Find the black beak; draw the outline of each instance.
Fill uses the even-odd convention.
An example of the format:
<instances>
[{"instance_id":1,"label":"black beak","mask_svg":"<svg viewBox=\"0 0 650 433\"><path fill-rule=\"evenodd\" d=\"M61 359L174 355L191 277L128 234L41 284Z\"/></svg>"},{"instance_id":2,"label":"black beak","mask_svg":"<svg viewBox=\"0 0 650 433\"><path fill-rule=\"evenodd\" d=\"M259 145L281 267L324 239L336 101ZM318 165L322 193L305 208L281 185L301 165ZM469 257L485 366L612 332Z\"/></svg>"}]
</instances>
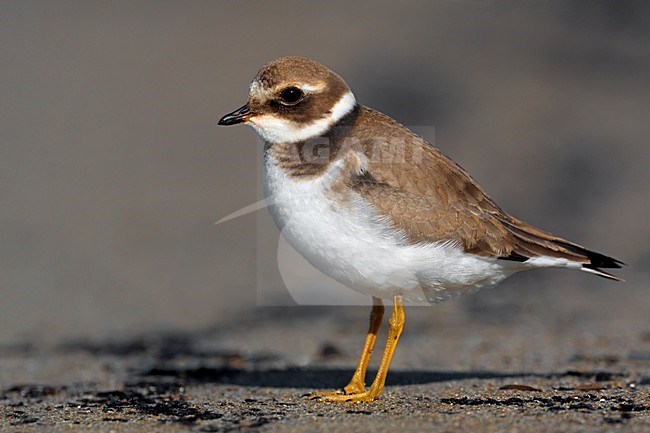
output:
<instances>
[{"instance_id":1,"label":"black beak","mask_svg":"<svg viewBox=\"0 0 650 433\"><path fill-rule=\"evenodd\" d=\"M250 108L247 104L230 113L225 115L218 121L218 125L222 125L226 126L238 124L247 121L252 114Z\"/></svg>"}]
</instances>

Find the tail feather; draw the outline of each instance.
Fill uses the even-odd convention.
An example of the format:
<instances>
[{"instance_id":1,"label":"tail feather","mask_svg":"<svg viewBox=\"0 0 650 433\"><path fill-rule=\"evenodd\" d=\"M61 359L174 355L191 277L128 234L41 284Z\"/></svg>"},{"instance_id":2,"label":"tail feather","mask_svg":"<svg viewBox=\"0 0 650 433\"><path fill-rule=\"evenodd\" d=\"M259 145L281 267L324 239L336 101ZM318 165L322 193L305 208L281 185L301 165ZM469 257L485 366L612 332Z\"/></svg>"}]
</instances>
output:
<instances>
[{"instance_id":1,"label":"tail feather","mask_svg":"<svg viewBox=\"0 0 650 433\"><path fill-rule=\"evenodd\" d=\"M619 278L599 268L620 268L626 264L622 261L588 249L582 246L553 235L508 215L501 222L515 240L514 248L510 256L504 259L521 261L522 258L530 259L536 257L546 257L561 258L582 264L581 270L605 278L616 281L624 281Z\"/></svg>"},{"instance_id":2,"label":"tail feather","mask_svg":"<svg viewBox=\"0 0 650 433\"><path fill-rule=\"evenodd\" d=\"M588 265L583 265L581 269L582 271L586 272L611 280L619 282L623 282L626 281L616 276L594 266Z\"/></svg>"}]
</instances>

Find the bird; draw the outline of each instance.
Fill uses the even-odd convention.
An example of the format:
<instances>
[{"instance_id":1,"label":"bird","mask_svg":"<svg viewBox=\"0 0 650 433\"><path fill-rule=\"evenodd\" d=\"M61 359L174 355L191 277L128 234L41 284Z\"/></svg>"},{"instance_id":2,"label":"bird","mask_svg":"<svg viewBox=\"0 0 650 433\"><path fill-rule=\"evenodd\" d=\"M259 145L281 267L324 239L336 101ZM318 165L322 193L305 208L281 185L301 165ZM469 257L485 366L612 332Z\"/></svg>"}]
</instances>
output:
<instances>
[{"instance_id":1,"label":"bird","mask_svg":"<svg viewBox=\"0 0 650 433\"><path fill-rule=\"evenodd\" d=\"M311 393L311 397L329 402L372 402L383 393L389 366L405 324L404 302L421 302L433 304L497 284L516 272L541 268L564 268L578 270L616 281L622 280L603 269L622 268L622 261L594 251L523 222L502 210L461 166L391 117L358 103L349 86L338 74L318 62L302 57L289 56L277 58L263 65L250 84L246 104L220 118L218 125L247 124L264 140L264 190L271 216L288 243L317 269L353 290L372 297L370 325L357 367L349 383L340 390ZM392 301L387 341L375 378L367 389L365 383L367 367L385 311L384 301Z\"/></svg>"}]
</instances>

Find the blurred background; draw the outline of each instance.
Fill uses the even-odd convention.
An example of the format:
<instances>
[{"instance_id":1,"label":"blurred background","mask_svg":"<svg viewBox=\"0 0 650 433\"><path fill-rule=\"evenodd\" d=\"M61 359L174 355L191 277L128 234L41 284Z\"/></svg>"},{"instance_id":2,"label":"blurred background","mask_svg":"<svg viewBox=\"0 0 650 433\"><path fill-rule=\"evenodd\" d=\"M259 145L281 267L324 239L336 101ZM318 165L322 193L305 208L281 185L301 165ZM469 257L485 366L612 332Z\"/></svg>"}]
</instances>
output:
<instances>
[{"instance_id":1,"label":"blurred background","mask_svg":"<svg viewBox=\"0 0 650 433\"><path fill-rule=\"evenodd\" d=\"M570 316L586 305L622 320L643 317L627 311L649 312L650 212L650 3L641 1L540 2L536 1L330 2L122 1L22 1L0 3L0 344L54 342L67 339L213 327L260 311L260 285L264 285L263 303L289 303L277 265L278 235L265 209L216 226L215 221L261 198L261 144L249 128L217 128L217 118L244 103L250 80L262 64L281 55L303 55L325 64L345 78L360 102L391 115L404 124L436 133L425 137L471 172L503 209L520 218L631 264L620 274L628 282L616 284L581 273L549 270L517 275L499 287L416 314L481 316L486 311L505 316L517 306L528 305L525 311ZM364 331L367 313L359 309L359 336Z\"/></svg>"}]
</instances>

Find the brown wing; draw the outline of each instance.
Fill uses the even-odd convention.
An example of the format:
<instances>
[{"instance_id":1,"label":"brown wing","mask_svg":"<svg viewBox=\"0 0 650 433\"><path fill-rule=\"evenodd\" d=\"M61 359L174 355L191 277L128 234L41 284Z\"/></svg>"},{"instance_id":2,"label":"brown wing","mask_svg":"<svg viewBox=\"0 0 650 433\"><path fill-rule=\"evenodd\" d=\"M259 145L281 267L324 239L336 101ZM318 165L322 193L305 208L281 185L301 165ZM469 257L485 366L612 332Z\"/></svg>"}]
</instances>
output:
<instances>
[{"instance_id":1,"label":"brown wing","mask_svg":"<svg viewBox=\"0 0 650 433\"><path fill-rule=\"evenodd\" d=\"M581 263L593 269L600 267L620 267L621 262L550 234L512 217L500 209L467 172L432 146L386 116L367 108L360 122L372 120L374 135L382 139L369 139L363 136L359 137L363 152L368 159L363 172L351 178L350 186L392 220L395 227L404 231L411 243L453 241L462 246L466 252L484 256L523 261L536 256L560 257ZM377 129L378 122L386 127Z\"/></svg>"},{"instance_id":2,"label":"brown wing","mask_svg":"<svg viewBox=\"0 0 650 433\"><path fill-rule=\"evenodd\" d=\"M411 243L453 241L460 245L468 252L489 256L508 256L514 251L515 245L514 239L498 217L503 213L489 198L465 171L433 148L427 145L418 161L399 162L400 155L394 155L396 160L391 160L393 149L387 148L379 150L382 154L380 158L370 158L365 171L354 179L351 187L378 208L380 212L389 216L396 227L404 231Z\"/></svg>"}]
</instances>

